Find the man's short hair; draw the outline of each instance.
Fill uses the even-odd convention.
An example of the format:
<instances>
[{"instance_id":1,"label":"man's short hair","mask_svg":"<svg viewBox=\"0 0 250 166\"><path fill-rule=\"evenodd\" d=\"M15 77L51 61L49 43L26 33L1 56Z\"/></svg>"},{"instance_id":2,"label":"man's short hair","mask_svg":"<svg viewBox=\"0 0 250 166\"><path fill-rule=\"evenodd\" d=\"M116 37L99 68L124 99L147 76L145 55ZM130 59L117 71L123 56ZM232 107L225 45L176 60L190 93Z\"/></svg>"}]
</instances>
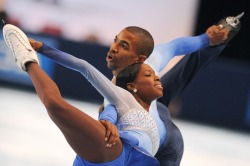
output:
<instances>
[{"instance_id":1,"label":"man's short hair","mask_svg":"<svg viewBox=\"0 0 250 166\"><path fill-rule=\"evenodd\" d=\"M136 47L136 54L141 55L145 55L147 58L153 52L154 46L154 40L151 34L146 30L142 28L135 26L128 26L130 27L126 27L125 29L133 34L137 37L138 41L139 41L137 46Z\"/></svg>"}]
</instances>

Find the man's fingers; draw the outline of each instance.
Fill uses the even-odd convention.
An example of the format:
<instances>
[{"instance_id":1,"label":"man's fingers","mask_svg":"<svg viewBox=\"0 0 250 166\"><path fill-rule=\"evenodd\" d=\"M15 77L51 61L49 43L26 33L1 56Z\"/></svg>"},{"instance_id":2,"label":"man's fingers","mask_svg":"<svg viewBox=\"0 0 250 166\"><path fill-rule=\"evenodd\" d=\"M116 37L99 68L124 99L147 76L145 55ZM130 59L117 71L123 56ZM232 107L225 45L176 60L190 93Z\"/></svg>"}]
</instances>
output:
<instances>
[{"instance_id":1,"label":"man's fingers","mask_svg":"<svg viewBox=\"0 0 250 166\"><path fill-rule=\"evenodd\" d=\"M105 139L103 139L107 142L106 147L111 147L116 144L117 141L118 143L119 139L119 133L117 128L116 127L116 126L109 122L104 120L99 120L100 122L106 129L105 135Z\"/></svg>"},{"instance_id":2,"label":"man's fingers","mask_svg":"<svg viewBox=\"0 0 250 166\"><path fill-rule=\"evenodd\" d=\"M221 24L217 26L219 26L219 29L223 29L224 26Z\"/></svg>"},{"instance_id":3,"label":"man's fingers","mask_svg":"<svg viewBox=\"0 0 250 166\"><path fill-rule=\"evenodd\" d=\"M119 135L112 133L112 134L109 138L107 142L107 146L106 144L107 147L111 147L115 145L118 141L119 139Z\"/></svg>"},{"instance_id":4,"label":"man's fingers","mask_svg":"<svg viewBox=\"0 0 250 166\"><path fill-rule=\"evenodd\" d=\"M106 120L100 120L100 121L104 126L106 128L105 137L105 141L107 142L109 137L111 133L110 127L111 128L109 125L109 122L108 124Z\"/></svg>"},{"instance_id":5,"label":"man's fingers","mask_svg":"<svg viewBox=\"0 0 250 166\"><path fill-rule=\"evenodd\" d=\"M109 138L108 136L107 145L105 146L110 147L113 145L114 135L111 135Z\"/></svg>"}]
</instances>

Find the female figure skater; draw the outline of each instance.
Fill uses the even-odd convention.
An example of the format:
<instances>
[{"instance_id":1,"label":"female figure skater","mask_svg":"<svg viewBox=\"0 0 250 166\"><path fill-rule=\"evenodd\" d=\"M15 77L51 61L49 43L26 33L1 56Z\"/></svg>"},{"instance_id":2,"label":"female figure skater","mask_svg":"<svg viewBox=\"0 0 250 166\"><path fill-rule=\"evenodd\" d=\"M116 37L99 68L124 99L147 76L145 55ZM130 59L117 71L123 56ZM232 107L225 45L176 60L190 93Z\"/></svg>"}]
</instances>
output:
<instances>
[{"instance_id":1,"label":"female figure skater","mask_svg":"<svg viewBox=\"0 0 250 166\"><path fill-rule=\"evenodd\" d=\"M118 129L124 131L133 140L129 142L123 141L120 139L112 149L107 148L104 140L105 134L105 128L99 122L68 103L63 99L57 86L38 65L39 61L35 52L31 46L26 36L21 30L14 26L8 24L3 27L4 38L7 44L11 49L16 62L20 67L28 73L33 83L39 97L46 108L50 117L62 132L72 149L76 152L77 156L74 162L74 166L87 165L159 165L158 161L153 157L159 148L159 136L156 123L148 112L151 102L156 99L162 96L162 87L158 76L156 76L152 68L145 64L139 63L130 66L121 71L117 77L117 81L122 88L115 85L91 65L85 61L74 57L65 53L60 58L60 63L65 66L81 72L92 85L111 103L117 108L118 118ZM60 57L53 57L56 59Z\"/></svg>"}]
</instances>

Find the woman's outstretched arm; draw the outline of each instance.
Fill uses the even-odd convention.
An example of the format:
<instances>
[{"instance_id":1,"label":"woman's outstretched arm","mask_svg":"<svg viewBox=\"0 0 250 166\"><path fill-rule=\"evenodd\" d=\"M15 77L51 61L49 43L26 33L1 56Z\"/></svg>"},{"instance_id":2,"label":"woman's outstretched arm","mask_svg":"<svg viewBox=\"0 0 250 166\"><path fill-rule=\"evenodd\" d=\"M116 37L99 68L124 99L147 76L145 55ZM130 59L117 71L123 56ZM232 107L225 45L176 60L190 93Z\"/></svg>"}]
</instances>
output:
<instances>
[{"instance_id":1,"label":"woman's outstretched arm","mask_svg":"<svg viewBox=\"0 0 250 166\"><path fill-rule=\"evenodd\" d=\"M86 61L82 59L80 59L72 55L49 46L44 43L43 43L38 52L49 58L59 64L70 69L80 72L98 91L99 93L113 105L117 108L118 114L118 118L132 108L141 107L138 103L134 98L131 93L115 85L105 76L93 66Z\"/></svg>"}]
</instances>

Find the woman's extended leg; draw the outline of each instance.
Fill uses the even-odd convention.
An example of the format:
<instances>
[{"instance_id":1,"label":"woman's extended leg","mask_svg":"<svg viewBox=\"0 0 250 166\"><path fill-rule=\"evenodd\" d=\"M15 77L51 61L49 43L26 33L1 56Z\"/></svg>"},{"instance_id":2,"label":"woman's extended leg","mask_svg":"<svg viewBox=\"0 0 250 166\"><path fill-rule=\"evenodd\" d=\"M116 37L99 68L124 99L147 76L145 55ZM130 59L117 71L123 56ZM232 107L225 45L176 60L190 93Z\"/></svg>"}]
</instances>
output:
<instances>
[{"instance_id":1,"label":"woman's extended leg","mask_svg":"<svg viewBox=\"0 0 250 166\"><path fill-rule=\"evenodd\" d=\"M38 95L46 108L49 115L54 122L62 132L69 144L76 153L81 157L91 162L97 163L110 161L115 159L119 156L122 151L122 143L120 139L115 147L110 148L106 148L106 144L104 140L105 136L105 128L100 123L78 109L68 103L63 99L57 86L51 78L39 67L37 55L30 45L27 37L21 30L16 27L12 25L6 24L3 29L3 33L4 39L6 43L10 48L13 54L15 61L19 67L25 71L27 71L32 81Z\"/></svg>"},{"instance_id":2,"label":"woman's extended leg","mask_svg":"<svg viewBox=\"0 0 250 166\"><path fill-rule=\"evenodd\" d=\"M63 99L57 86L45 72L39 67L37 63L28 63L26 65L27 71L35 87L36 91L42 102L46 108L48 113L50 117L62 132L70 145L77 154L87 160L93 162L106 162L114 159L118 157L122 150L122 144L120 140L117 145L111 148L107 148L104 140L105 136L105 128L100 123L89 116L68 103Z\"/></svg>"}]
</instances>

